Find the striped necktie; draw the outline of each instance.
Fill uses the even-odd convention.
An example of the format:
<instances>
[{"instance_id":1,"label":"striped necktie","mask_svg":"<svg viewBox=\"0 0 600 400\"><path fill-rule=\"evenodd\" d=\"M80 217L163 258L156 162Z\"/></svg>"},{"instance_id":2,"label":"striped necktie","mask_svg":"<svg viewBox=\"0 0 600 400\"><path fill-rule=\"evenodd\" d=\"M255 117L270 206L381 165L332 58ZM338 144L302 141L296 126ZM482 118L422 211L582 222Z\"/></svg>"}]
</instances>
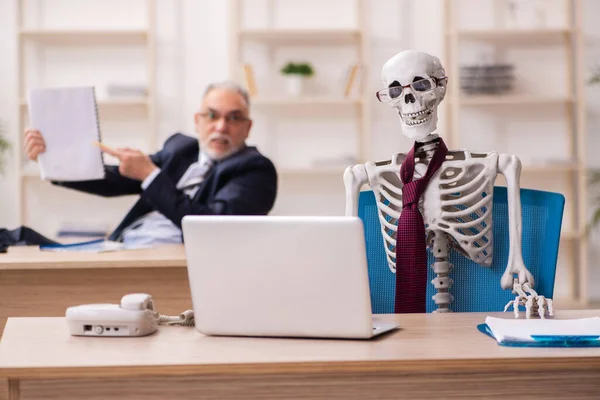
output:
<instances>
[{"instance_id":1,"label":"striped necktie","mask_svg":"<svg viewBox=\"0 0 600 400\"><path fill-rule=\"evenodd\" d=\"M207 173L215 163L211 160L207 158L202 162L198 161L190 165L190 166L183 175L178 182L176 186L177 190L183 190L188 189L197 185L201 183L204 179Z\"/></svg>"},{"instance_id":2,"label":"striped necktie","mask_svg":"<svg viewBox=\"0 0 600 400\"><path fill-rule=\"evenodd\" d=\"M404 185L402 192L403 208L398 221L396 243L396 278L395 313L422 313L426 312L427 262L425 229L423 218L419 210L419 200L432 176L439 168L445 159L448 150L443 140L439 137L439 144L429 164L425 175L421 178L413 181L415 165L414 157L415 145L408 154L401 167L400 176Z\"/></svg>"}]
</instances>

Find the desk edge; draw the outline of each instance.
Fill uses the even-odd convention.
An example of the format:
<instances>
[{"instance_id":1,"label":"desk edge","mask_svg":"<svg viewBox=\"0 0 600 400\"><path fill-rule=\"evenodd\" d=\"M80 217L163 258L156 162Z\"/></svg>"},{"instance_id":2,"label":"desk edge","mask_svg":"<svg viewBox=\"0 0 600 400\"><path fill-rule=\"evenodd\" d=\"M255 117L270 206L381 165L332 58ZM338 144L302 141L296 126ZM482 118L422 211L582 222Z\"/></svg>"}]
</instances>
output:
<instances>
[{"instance_id":1,"label":"desk edge","mask_svg":"<svg viewBox=\"0 0 600 400\"><path fill-rule=\"evenodd\" d=\"M311 362L244 363L240 364L203 364L134 366L130 365L91 367L80 366L76 367L0 367L0 377L6 379L35 379L132 377L206 375L280 375L285 374L379 373L383 372L398 373L441 373L497 372L505 370L527 373L533 370L540 371L568 370L572 371L596 369L600 369L600 356L584 356L580 357L523 358L493 359L488 358L478 359L430 360L398 360Z\"/></svg>"}]
</instances>

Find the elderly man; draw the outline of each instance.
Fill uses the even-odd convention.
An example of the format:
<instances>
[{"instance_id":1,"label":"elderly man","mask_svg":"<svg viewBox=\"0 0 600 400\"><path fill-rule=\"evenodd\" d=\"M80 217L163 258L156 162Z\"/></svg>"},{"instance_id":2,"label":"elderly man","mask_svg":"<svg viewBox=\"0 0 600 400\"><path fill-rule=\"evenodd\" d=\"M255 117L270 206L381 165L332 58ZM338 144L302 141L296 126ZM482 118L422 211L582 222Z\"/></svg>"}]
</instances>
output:
<instances>
[{"instance_id":1,"label":"elderly man","mask_svg":"<svg viewBox=\"0 0 600 400\"><path fill-rule=\"evenodd\" d=\"M102 147L103 151L119 159L119 165L106 167L106 177L102 180L75 182L53 182L58 185L101 196L140 195L139 199L110 236L110 240L144 244L169 243L178 243L182 242L181 221L185 215L264 215L270 211L275 201L277 189L277 175L273 163L256 149L246 144L252 124L249 114L249 96L243 88L231 82L223 82L210 85L205 92L200 110L194 116L198 139L177 133L168 138L162 150L150 156L134 149ZM30 160L35 160L45 149L43 133L30 128L25 134L25 151Z\"/></svg>"}]
</instances>

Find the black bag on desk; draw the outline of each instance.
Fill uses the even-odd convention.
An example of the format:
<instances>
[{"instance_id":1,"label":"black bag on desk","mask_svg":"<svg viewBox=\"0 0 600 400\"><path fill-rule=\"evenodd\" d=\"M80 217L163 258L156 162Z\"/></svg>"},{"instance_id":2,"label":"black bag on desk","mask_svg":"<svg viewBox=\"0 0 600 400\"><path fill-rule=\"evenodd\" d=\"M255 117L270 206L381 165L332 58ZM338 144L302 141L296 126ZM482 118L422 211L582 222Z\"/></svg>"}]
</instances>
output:
<instances>
[{"instance_id":1,"label":"black bag on desk","mask_svg":"<svg viewBox=\"0 0 600 400\"><path fill-rule=\"evenodd\" d=\"M0 227L0 253L7 251L8 246L37 245L56 244L58 243L49 239L32 229L25 226L22 226L11 231Z\"/></svg>"}]
</instances>

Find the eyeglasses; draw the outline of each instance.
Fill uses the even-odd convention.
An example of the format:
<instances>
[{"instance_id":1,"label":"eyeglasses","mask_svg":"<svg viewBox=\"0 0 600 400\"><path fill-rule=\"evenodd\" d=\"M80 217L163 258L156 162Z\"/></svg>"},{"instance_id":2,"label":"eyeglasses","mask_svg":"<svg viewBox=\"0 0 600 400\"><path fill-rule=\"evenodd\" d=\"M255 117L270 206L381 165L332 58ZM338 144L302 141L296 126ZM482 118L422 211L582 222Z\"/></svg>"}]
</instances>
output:
<instances>
[{"instance_id":1,"label":"eyeglasses","mask_svg":"<svg viewBox=\"0 0 600 400\"><path fill-rule=\"evenodd\" d=\"M439 78L432 78L424 79L414 82L404 86L401 85L387 88L379 91L376 93L377 99L381 102L389 102L399 97L403 94L405 88L409 88L410 87L413 92L426 92L431 90L443 84L447 81L448 77L441 77Z\"/></svg>"},{"instance_id":2,"label":"eyeglasses","mask_svg":"<svg viewBox=\"0 0 600 400\"><path fill-rule=\"evenodd\" d=\"M223 116L217 112L211 110L199 113L200 116L204 118L207 122L211 123L215 123L224 117L225 122L229 124L235 125L239 125L245 122L250 120L248 117L244 116L241 112L237 111L232 112Z\"/></svg>"}]
</instances>

